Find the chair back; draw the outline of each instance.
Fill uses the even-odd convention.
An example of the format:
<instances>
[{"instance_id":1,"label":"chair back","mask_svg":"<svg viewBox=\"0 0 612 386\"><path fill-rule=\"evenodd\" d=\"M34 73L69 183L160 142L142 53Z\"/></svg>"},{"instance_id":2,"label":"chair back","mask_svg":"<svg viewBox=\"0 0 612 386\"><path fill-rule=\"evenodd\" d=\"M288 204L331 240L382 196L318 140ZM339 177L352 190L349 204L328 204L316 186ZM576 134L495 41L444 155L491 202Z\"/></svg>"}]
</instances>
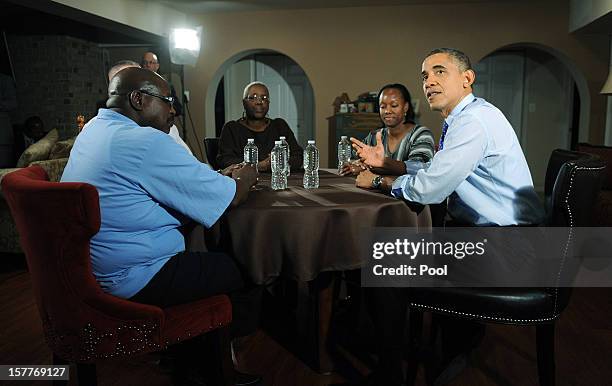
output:
<instances>
[{"instance_id":1,"label":"chair back","mask_svg":"<svg viewBox=\"0 0 612 386\"><path fill-rule=\"evenodd\" d=\"M89 244L91 239L99 230L101 223L98 193L95 187L86 183L67 183L49 182L46 172L39 166L31 166L6 175L2 180L2 190L17 226L21 245L25 254L36 300L47 342L54 353L66 360L84 362L106 357L126 355L153 346L159 346L159 337L152 333L156 319L163 315L162 310L156 307L134 303L104 293L92 274Z\"/></svg>"},{"instance_id":2,"label":"chair back","mask_svg":"<svg viewBox=\"0 0 612 386\"><path fill-rule=\"evenodd\" d=\"M585 153L558 149L553 151L549 161L545 183L545 189L547 216L545 225L549 227L565 227L569 228L592 226L592 209L601 187L605 172L606 164L596 156ZM560 264L558 276L559 283L571 283L579 268L579 261L569 261L566 256L560 256ZM555 296L553 315L559 315L568 304L571 293L571 287L563 287L547 289ZM565 253L569 250L574 239L573 231L568 228L566 245L559 249Z\"/></svg>"},{"instance_id":3,"label":"chair back","mask_svg":"<svg viewBox=\"0 0 612 386\"><path fill-rule=\"evenodd\" d=\"M218 153L219 145L219 138L215 137L206 137L204 140L206 155L209 164L213 169L218 170L219 168L217 161L216 161Z\"/></svg>"},{"instance_id":4,"label":"chair back","mask_svg":"<svg viewBox=\"0 0 612 386\"><path fill-rule=\"evenodd\" d=\"M604 176L604 180L602 186L602 190L612 190L612 147L608 146L598 145L593 145L586 143L579 143L577 146L577 151L592 154L598 156L601 160L605 162L607 167Z\"/></svg>"},{"instance_id":5,"label":"chair back","mask_svg":"<svg viewBox=\"0 0 612 386\"><path fill-rule=\"evenodd\" d=\"M560 149L555 149L551 155L549 161L545 179L545 195L547 219L546 226L577 227L587 227L592 225L592 207L600 190L606 167L605 163L596 156L590 154Z\"/></svg>"}]
</instances>

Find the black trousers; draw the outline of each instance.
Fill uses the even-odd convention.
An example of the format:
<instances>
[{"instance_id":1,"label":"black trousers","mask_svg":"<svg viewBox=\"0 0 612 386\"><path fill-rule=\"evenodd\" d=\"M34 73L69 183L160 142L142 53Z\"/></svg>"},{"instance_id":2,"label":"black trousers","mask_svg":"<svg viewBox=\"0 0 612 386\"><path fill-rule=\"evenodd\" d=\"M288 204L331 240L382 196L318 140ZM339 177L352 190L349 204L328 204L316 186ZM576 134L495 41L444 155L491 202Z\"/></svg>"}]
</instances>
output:
<instances>
[{"instance_id":1,"label":"black trousers","mask_svg":"<svg viewBox=\"0 0 612 386\"><path fill-rule=\"evenodd\" d=\"M172 257L149 282L146 286L130 299L136 302L164 307L192 302L212 295L225 294L229 295L233 309L233 317L231 331L233 337L245 336L254 332L258 328L261 304L262 287L253 285L245 285L240 272L232 258L223 253L203 252L182 252Z\"/></svg>"},{"instance_id":2,"label":"black trousers","mask_svg":"<svg viewBox=\"0 0 612 386\"><path fill-rule=\"evenodd\" d=\"M375 370L377 385L396 386L403 384L404 378L402 363L405 346L405 339L404 334L408 320L407 315L410 298L410 288L382 287L364 288L365 301L375 328L375 335L377 339L378 364ZM482 333L484 325L474 322L443 315L432 315L432 322L436 325L438 333L431 343L435 362L430 364L436 367L443 366L458 354L471 347L474 336Z\"/></svg>"}]
</instances>

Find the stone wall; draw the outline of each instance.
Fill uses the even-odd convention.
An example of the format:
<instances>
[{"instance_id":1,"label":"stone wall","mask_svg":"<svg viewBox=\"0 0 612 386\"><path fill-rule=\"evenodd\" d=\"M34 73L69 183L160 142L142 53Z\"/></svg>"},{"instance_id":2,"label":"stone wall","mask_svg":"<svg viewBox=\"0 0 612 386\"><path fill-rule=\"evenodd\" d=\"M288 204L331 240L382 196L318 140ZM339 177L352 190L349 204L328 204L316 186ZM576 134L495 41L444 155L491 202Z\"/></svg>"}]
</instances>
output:
<instances>
[{"instance_id":1,"label":"stone wall","mask_svg":"<svg viewBox=\"0 0 612 386\"><path fill-rule=\"evenodd\" d=\"M61 139L76 135L76 115L83 114L87 120L96 114L96 103L106 98L107 83L105 70L108 66L108 53L95 43L67 36L45 35L7 35L17 83L17 94L19 106L13 117L13 123L22 123L28 116L37 115L43 120L46 129L58 128Z\"/></svg>"}]
</instances>

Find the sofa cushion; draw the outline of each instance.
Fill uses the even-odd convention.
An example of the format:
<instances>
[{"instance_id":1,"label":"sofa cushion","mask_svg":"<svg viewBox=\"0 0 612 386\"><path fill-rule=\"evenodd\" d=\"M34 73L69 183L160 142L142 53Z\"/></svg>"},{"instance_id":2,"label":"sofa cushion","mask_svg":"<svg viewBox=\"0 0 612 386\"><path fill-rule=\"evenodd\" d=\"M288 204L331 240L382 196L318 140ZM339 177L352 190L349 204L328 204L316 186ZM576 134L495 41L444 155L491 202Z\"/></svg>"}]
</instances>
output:
<instances>
[{"instance_id":1,"label":"sofa cushion","mask_svg":"<svg viewBox=\"0 0 612 386\"><path fill-rule=\"evenodd\" d=\"M57 129L53 129L44 137L35 143L28 147L20 157L17 163L17 167L27 167L31 162L35 161L44 160L48 159L50 153L52 149L54 144L58 141L59 135Z\"/></svg>"},{"instance_id":2,"label":"sofa cushion","mask_svg":"<svg viewBox=\"0 0 612 386\"><path fill-rule=\"evenodd\" d=\"M50 160L64 158L68 158L70 154L71 148L73 147L76 137L65 140L56 142L53 146L50 152L48 159Z\"/></svg>"},{"instance_id":3,"label":"sofa cushion","mask_svg":"<svg viewBox=\"0 0 612 386\"><path fill-rule=\"evenodd\" d=\"M59 159L46 160L36 161L32 162L31 165L38 165L42 167L46 171L49 181L55 182L59 182L63 173L63 171L68 161L68 158L61 158Z\"/></svg>"}]
</instances>

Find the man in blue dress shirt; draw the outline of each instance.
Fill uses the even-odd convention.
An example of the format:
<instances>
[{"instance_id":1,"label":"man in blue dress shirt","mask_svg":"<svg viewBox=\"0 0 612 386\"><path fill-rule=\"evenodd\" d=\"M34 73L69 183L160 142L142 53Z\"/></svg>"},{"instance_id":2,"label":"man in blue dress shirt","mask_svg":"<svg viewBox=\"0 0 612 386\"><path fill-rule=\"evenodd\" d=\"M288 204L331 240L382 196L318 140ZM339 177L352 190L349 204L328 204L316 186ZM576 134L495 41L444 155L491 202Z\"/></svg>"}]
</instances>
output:
<instances>
[{"instance_id":1,"label":"man in blue dress shirt","mask_svg":"<svg viewBox=\"0 0 612 386\"><path fill-rule=\"evenodd\" d=\"M99 194L101 218L100 230L91 240L90 244L93 273L104 291L119 297L163 307L190 302L216 294L229 293L234 307L233 330L235 336L242 336L254 331L257 320L244 320L257 315L257 304L248 303L252 292L239 293L244 283L237 266L229 256L219 253L186 252L182 228L192 220L210 228L228 207L237 205L245 200L251 186L256 183L257 173L253 167L245 166L227 168L223 176L185 151L167 134L174 121L174 110L168 84L162 77L151 71L133 67L124 69L113 78L109 86L108 109L100 109L96 118L77 137L61 180L65 182L86 182L95 186Z\"/></svg>"},{"instance_id":2,"label":"man in blue dress shirt","mask_svg":"<svg viewBox=\"0 0 612 386\"><path fill-rule=\"evenodd\" d=\"M475 77L468 57L460 51L443 48L432 51L423 62L422 69L423 90L431 109L440 112L444 120L443 132L440 142L439 150L428 164L406 160L406 173L398 178L384 177L378 182L381 189L390 191L393 196L424 204L442 203L448 196L448 213L455 222L479 226L494 225L517 225L539 223L543 214L541 204L535 192L529 168L513 128L500 110L483 99L475 97L471 92ZM376 147L368 147L359 141L353 140L359 155L371 166L384 167L385 161ZM359 176L357 185L369 189L377 176L367 172Z\"/></svg>"},{"instance_id":3,"label":"man in blue dress shirt","mask_svg":"<svg viewBox=\"0 0 612 386\"><path fill-rule=\"evenodd\" d=\"M358 176L357 185L364 188L375 188L390 192L393 196L421 204L436 204L448 199L447 225L490 226L505 226L538 224L543 216L543 209L535 191L528 166L513 128L500 110L483 99L472 95L472 86L476 77L468 57L460 51L448 48L440 48L429 52L422 65L423 90L431 109L441 113L444 123L438 151L430 162L406 161L404 175L379 177L368 170ZM373 376L365 382L371 385L402 385L402 335L408 299L404 288L370 288L366 297L372 309L372 318L379 334L379 365ZM453 319L440 317L443 350L438 361L425 370L428 383L442 385L451 380L466 364L466 350L477 344L484 331L483 327ZM353 145L366 164L379 168L393 168L385 160L382 146L370 147L352 137Z\"/></svg>"}]
</instances>

